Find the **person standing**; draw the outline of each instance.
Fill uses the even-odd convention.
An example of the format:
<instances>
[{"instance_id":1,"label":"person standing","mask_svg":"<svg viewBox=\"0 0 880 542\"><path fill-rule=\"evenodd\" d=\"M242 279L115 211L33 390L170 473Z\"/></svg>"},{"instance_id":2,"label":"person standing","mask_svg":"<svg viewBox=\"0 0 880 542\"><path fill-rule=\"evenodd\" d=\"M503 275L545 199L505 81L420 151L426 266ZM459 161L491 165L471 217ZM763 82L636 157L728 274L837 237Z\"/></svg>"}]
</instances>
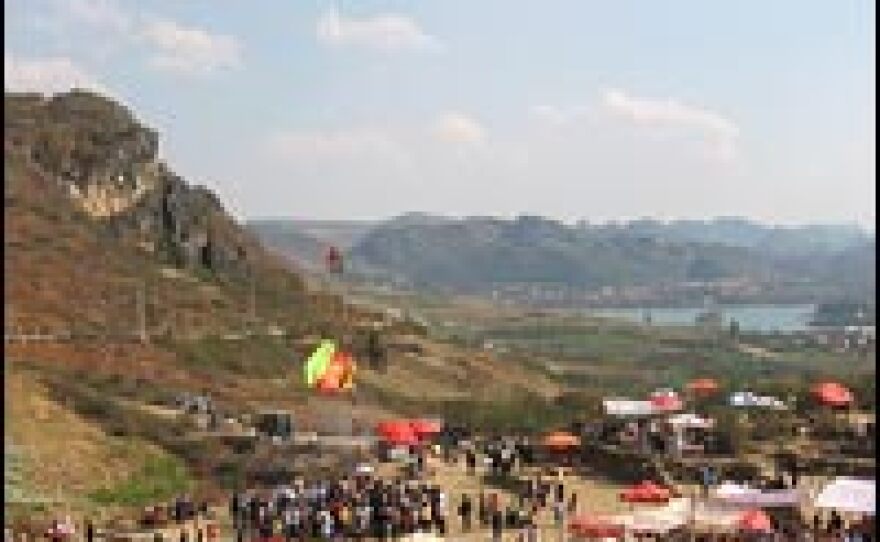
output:
<instances>
[{"instance_id":1,"label":"person standing","mask_svg":"<svg viewBox=\"0 0 880 542\"><path fill-rule=\"evenodd\" d=\"M466 451L466 458L467 472L469 476L474 476L476 471L476 455L474 451L469 447Z\"/></svg>"},{"instance_id":2,"label":"person standing","mask_svg":"<svg viewBox=\"0 0 880 542\"><path fill-rule=\"evenodd\" d=\"M578 501L577 498L577 493L573 491L570 498L567 509L569 515L575 515L577 512Z\"/></svg>"},{"instance_id":3,"label":"person standing","mask_svg":"<svg viewBox=\"0 0 880 542\"><path fill-rule=\"evenodd\" d=\"M492 537L493 542L502 542L503 526L503 518L501 510L493 510L491 515L491 519Z\"/></svg>"},{"instance_id":4,"label":"person standing","mask_svg":"<svg viewBox=\"0 0 880 542\"><path fill-rule=\"evenodd\" d=\"M703 496L704 498L708 497L709 492L709 488L715 484L716 480L716 475L714 469L709 465L704 465L701 469L702 480L703 490Z\"/></svg>"},{"instance_id":5,"label":"person standing","mask_svg":"<svg viewBox=\"0 0 880 542\"><path fill-rule=\"evenodd\" d=\"M446 495L441 491L438 496L438 508L437 527L438 533L441 538L445 538L447 530L447 512Z\"/></svg>"},{"instance_id":6,"label":"person standing","mask_svg":"<svg viewBox=\"0 0 880 542\"><path fill-rule=\"evenodd\" d=\"M562 501L558 501L553 504L553 510L554 524L559 534L559 539L562 540L564 532L563 530L564 524L564 504Z\"/></svg>"},{"instance_id":7,"label":"person standing","mask_svg":"<svg viewBox=\"0 0 880 542\"><path fill-rule=\"evenodd\" d=\"M526 542L538 542L538 530L535 522L530 520L526 526Z\"/></svg>"},{"instance_id":8,"label":"person standing","mask_svg":"<svg viewBox=\"0 0 880 542\"><path fill-rule=\"evenodd\" d=\"M472 503L469 495L464 493L459 509L459 515L461 516L462 528L463 532L469 532L471 528Z\"/></svg>"}]
</instances>

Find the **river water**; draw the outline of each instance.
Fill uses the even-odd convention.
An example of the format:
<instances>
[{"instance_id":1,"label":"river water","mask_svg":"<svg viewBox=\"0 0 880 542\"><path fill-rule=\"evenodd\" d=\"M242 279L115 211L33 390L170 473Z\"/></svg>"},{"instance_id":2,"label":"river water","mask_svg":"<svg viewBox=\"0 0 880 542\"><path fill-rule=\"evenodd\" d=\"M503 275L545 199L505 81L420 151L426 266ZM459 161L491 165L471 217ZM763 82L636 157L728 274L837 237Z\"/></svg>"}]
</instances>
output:
<instances>
[{"instance_id":1,"label":"river water","mask_svg":"<svg viewBox=\"0 0 880 542\"><path fill-rule=\"evenodd\" d=\"M742 331L763 333L780 332L787 333L806 330L817 306L810 304L800 305L721 305L716 307L720 312L726 325L735 319ZM649 314L652 325L687 326L695 325L698 315L704 312L704 308L682 308L644 307L640 308L588 309L585 314L642 323L646 322Z\"/></svg>"}]
</instances>

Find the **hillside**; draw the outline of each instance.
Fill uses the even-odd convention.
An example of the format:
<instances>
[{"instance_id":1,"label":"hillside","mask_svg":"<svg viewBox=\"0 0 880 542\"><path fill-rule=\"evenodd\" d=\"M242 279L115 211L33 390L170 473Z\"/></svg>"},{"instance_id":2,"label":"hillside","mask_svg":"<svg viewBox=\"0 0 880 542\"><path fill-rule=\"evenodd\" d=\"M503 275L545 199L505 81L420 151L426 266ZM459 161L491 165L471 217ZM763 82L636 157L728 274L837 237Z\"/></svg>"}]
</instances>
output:
<instances>
[{"instance_id":1,"label":"hillside","mask_svg":"<svg viewBox=\"0 0 880 542\"><path fill-rule=\"evenodd\" d=\"M133 504L153 501L192 483L205 490L230 482L229 473L238 460L227 453L187 441L181 427L156 417L155 405L168 403L175 394L207 392L224 411L240 416L265 407L292 409L301 427L315 429L326 406L300 385L300 363L321 337L350 338L356 355L362 353L363 324L385 320L385 316L347 307L338 296L308 289L301 278L227 214L215 195L180 178L158 157L158 136L121 105L87 92L75 92L51 97L6 94L4 143L5 195L5 388L8 414L5 435L24 446L28 491L43 495L58 493L75 508L97 504ZM389 345L387 371L379 372L362 362L359 373L358 415L367 423L428 395L486 400L494 393L554 394L554 388L523 367L494 365L490 356L475 357L463 349L436 344L419 337L419 327L400 319L384 321L383 338ZM68 461L64 439L75 440L77 477L68 483L64 469L51 467ZM418 341L418 351L394 346L398 341ZM148 486L137 474L146 472L160 486ZM113 471L106 476L93 475L109 464ZM485 376L482 382L469 379L468 374ZM47 414L31 416L35 408Z\"/></svg>"}]
</instances>

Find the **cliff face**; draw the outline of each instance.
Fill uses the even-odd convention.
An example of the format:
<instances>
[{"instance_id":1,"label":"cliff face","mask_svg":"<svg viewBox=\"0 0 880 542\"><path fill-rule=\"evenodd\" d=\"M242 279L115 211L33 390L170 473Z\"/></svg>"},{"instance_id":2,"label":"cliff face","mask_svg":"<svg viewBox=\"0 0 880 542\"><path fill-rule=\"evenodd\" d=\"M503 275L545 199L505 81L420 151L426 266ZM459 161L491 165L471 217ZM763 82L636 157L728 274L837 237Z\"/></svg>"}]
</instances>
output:
<instances>
[{"instance_id":1,"label":"cliff face","mask_svg":"<svg viewBox=\"0 0 880 542\"><path fill-rule=\"evenodd\" d=\"M137 245L168 263L181 267L200 268L223 273L245 272L255 242L231 221L214 195L203 188L190 186L166 167L158 158L158 137L156 132L140 124L126 108L105 98L84 91L74 91L49 98L26 94L5 94L5 150L22 156L58 183L78 207L116 237L132 239Z\"/></svg>"}]
</instances>

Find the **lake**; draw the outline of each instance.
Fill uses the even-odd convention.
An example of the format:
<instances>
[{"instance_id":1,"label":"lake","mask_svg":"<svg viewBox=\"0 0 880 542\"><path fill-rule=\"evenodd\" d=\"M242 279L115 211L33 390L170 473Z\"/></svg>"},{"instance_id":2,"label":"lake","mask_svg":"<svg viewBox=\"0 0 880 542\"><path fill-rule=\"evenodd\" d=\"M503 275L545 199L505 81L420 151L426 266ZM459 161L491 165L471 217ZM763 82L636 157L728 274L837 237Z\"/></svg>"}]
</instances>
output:
<instances>
[{"instance_id":1,"label":"lake","mask_svg":"<svg viewBox=\"0 0 880 542\"><path fill-rule=\"evenodd\" d=\"M812 304L800 305L721 305L717 306L727 326L733 319L737 320L742 331L763 333L774 332L793 332L806 330L814 314L816 306ZM703 312L704 308L664 308L660 307L650 308L638 308L590 309L586 311L587 315L618 319L641 323L646 322L646 315L650 314L652 325L685 326L695 325L697 316Z\"/></svg>"}]
</instances>

